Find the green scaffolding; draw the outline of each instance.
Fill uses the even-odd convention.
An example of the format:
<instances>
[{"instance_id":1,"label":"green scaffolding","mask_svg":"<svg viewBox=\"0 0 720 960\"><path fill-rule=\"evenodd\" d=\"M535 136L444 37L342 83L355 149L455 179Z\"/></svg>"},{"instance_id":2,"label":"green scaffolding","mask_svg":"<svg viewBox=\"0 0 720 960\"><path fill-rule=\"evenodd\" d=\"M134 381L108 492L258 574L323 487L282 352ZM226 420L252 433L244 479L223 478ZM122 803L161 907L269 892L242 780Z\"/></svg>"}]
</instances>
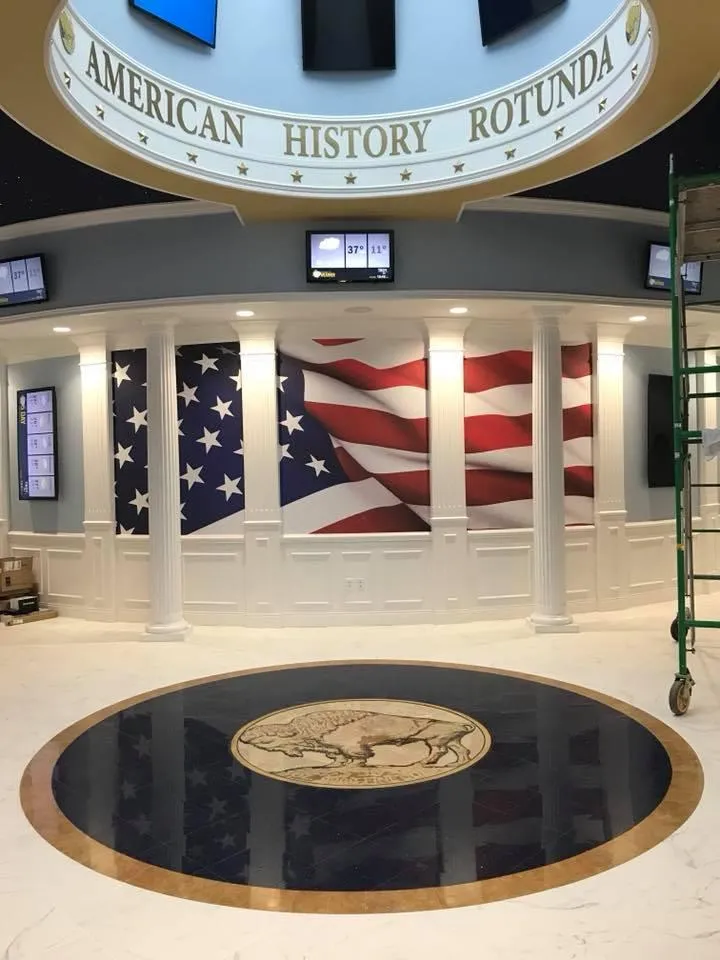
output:
<instances>
[{"instance_id":1,"label":"green scaffolding","mask_svg":"<svg viewBox=\"0 0 720 960\"><path fill-rule=\"evenodd\" d=\"M707 374L720 374L720 365L704 365L694 361L702 351L718 354L720 346L693 348L688 343L686 307L682 270L686 263L720 260L720 173L688 177L678 176L670 159L669 194L671 267L674 469L677 570L677 616L670 629L678 649L678 668L669 694L669 706L676 716L684 715L689 708L694 682L688 663L688 654L695 652L695 637L697 628L720 629L720 621L696 619L695 596L697 582L720 581L720 573L697 573L694 564L694 537L720 533L720 528L694 527L693 492L708 485L718 489L718 484L705 484L693 480L692 452L702 441L702 430L691 428L691 405L700 400L720 397L720 392L706 391L700 378Z\"/></svg>"}]
</instances>

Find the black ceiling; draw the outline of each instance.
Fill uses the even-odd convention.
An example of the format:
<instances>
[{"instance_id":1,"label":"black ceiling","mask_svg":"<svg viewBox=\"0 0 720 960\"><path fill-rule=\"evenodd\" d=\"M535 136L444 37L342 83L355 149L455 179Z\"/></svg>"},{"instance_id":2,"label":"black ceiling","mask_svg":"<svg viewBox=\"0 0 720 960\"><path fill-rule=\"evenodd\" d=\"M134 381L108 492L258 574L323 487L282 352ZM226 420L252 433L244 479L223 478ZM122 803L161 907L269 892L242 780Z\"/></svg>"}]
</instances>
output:
<instances>
[{"instance_id":1,"label":"black ceiling","mask_svg":"<svg viewBox=\"0 0 720 960\"><path fill-rule=\"evenodd\" d=\"M0 110L0 225L53 216L127 205L170 201L176 199L109 176L68 158L30 135ZM620 205L659 210L667 209L667 176L668 158L671 152L676 154L678 170L684 174L720 170L720 87L719 83L694 109L668 129L626 155L579 176L533 191L532 196Z\"/></svg>"}]
</instances>

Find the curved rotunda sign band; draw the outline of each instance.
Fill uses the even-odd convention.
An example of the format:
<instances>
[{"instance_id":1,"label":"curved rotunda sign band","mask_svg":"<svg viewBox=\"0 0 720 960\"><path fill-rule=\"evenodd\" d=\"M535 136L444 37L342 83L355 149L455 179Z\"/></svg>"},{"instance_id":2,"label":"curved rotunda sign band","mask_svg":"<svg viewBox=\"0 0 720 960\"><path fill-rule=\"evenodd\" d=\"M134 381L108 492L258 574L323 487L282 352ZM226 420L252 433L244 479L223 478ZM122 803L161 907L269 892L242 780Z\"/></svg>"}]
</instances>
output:
<instances>
[{"instance_id":1,"label":"curved rotunda sign band","mask_svg":"<svg viewBox=\"0 0 720 960\"><path fill-rule=\"evenodd\" d=\"M210 97L149 71L104 39L68 7L62 12L52 33L49 66L53 82L68 107L99 135L145 160L178 173L217 184L270 193L313 197L386 196L419 193L488 180L534 166L583 142L612 121L637 97L653 69L654 49L649 15L637 0L624 3L586 42L546 69L511 86L462 102L410 113L367 117L333 117L284 115Z\"/></svg>"}]
</instances>

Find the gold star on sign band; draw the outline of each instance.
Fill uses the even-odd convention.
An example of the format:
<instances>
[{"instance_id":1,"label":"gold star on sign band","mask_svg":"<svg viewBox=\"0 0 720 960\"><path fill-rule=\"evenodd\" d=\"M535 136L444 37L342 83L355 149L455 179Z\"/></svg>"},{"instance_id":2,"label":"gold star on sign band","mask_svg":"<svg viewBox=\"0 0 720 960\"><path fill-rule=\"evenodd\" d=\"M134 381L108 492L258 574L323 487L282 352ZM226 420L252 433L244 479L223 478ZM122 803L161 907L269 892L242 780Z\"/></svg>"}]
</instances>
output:
<instances>
[{"instance_id":1,"label":"gold star on sign band","mask_svg":"<svg viewBox=\"0 0 720 960\"><path fill-rule=\"evenodd\" d=\"M639 72L639 66L638 64L634 64L631 71L631 77L634 81L637 77Z\"/></svg>"},{"instance_id":2,"label":"gold star on sign band","mask_svg":"<svg viewBox=\"0 0 720 960\"><path fill-rule=\"evenodd\" d=\"M505 152L506 159L509 160L514 159L516 155L516 148L510 148L512 149L507 149Z\"/></svg>"},{"instance_id":3,"label":"gold star on sign band","mask_svg":"<svg viewBox=\"0 0 720 960\"><path fill-rule=\"evenodd\" d=\"M71 79L70 75L66 72L64 72L63 75L63 79L66 86L69 90L71 87Z\"/></svg>"},{"instance_id":4,"label":"gold star on sign band","mask_svg":"<svg viewBox=\"0 0 720 960\"><path fill-rule=\"evenodd\" d=\"M97 116L100 120L104 120L105 116L105 112L103 108L99 105L96 105L96 112Z\"/></svg>"},{"instance_id":5,"label":"gold star on sign band","mask_svg":"<svg viewBox=\"0 0 720 960\"><path fill-rule=\"evenodd\" d=\"M459 174L464 172L465 164L464 162L456 162L453 166L455 174Z\"/></svg>"},{"instance_id":6,"label":"gold star on sign band","mask_svg":"<svg viewBox=\"0 0 720 960\"><path fill-rule=\"evenodd\" d=\"M565 128L563 125L562 127L556 128L555 131L555 140L559 140L563 138L565 134Z\"/></svg>"},{"instance_id":7,"label":"gold star on sign band","mask_svg":"<svg viewBox=\"0 0 720 960\"><path fill-rule=\"evenodd\" d=\"M198 158L198 154L188 152L187 155L188 160L190 163L197 164Z\"/></svg>"},{"instance_id":8,"label":"gold star on sign band","mask_svg":"<svg viewBox=\"0 0 720 960\"><path fill-rule=\"evenodd\" d=\"M598 105L599 113L601 113L605 112L607 105L607 98L604 98L604 99L600 101Z\"/></svg>"},{"instance_id":9,"label":"gold star on sign band","mask_svg":"<svg viewBox=\"0 0 720 960\"><path fill-rule=\"evenodd\" d=\"M238 173L243 176L247 174L248 172L248 167L246 164L242 163L237 166Z\"/></svg>"},{"instance_id":10,"label":"gold star on sign band","mask_svg":"<svg viewBox=\"0 0 720 960\"><path fill-rule=\"evenodd\" d=\"M296 171L291 174L292 180L295 183L301 183L303 178L303 174L296 170Z\"/></svg>"},{"instance_id":11,"label":"gold star on sign band","mask_svg":"<svg viewBox=\"0 0 720 960\"><path fill-rule=\"evenodd\" d=\"M357 176L353 173L349 173L345 175L346 184L353 185L357 182Z\"/></svg>"},{"instance_id":12,"label":"gold star on sign band","mask_svg":"<svg viewBox=\"0 0 720 960\"><path fill-rule=\"evenodd\" d=\"M140 141L143 145L147 145L148 141L148 135L141 132L138 132L138 137Z\"/></svg>"},{"instance_id":13,"label":"gold star on sign band","mask_svg":"<svg viewBox=\"0 0 720 960\"><path fill-rule=\"evenodd\" d=\"M401 172L400 176L403 181L408 181L410 180L412 175L412 171L405 169L405 170Z\"/></svg>"}]
</instances>

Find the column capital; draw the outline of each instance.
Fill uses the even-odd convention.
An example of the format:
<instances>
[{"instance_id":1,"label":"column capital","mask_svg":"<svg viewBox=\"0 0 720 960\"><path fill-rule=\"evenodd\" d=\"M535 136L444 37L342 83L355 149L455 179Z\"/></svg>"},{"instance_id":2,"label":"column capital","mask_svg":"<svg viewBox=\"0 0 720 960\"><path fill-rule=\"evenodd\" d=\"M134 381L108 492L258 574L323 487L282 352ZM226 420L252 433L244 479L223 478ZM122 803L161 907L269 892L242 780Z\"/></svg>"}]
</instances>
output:
<instances>
[{"instance_id":1,"label":"column capital","mask_svg":"<svg viewBox=\"0 0 720 960\"><path fill-rule=\"evenodd\" d=\"M607 356L618 356L622 357L624 355L625 343L629 334L629 330L625 327L620 325L606 324L598 324L595 333L595 344L598 355Z\"/></svg>"},{"instance_id":2,"label":"column capital","mask_svg":"<svg viewBox=\"0 0 720 960\"><path fill-rule=\"evenodd\" d=\"M428 348L435 351L452 351L463 350L466 332L470 323L470 318L425 318L424 322L426 331Z\"/></svg>"},{"instance_id":3,"label":"column capital","mask_svg":"<svg viewBox=\"0 0 720 960\"><path fill-rule=\"evenodd\" d=\"M171 316L149 316L141 320L141 326L150 331L166 330L171 331L180 324L179 318Z\"/></svg>"},{"instance_id":4,"label":"column capital","mask_svg":"<svg viewBox=\"0 0 720 960\"><path fill-rule=\"evenodd\" d=\"M71 338L78 348L80 359L80 366L103 364L107 363L108 357L108 338L106 332L99 332L97 333L85 334L76 336Z\"/></svg>"},{"instance_id":5,"label":"column capital","mask_svg":"<svg viewBox=\"0 0 720 960\"><path fill-rule=\"evenodd\" d=\"M241 355L246 356L253 355L258 356L276 352L277 322L238 320L231 323L239 340L241 349Z\"/></svg>"}]
</instances>

